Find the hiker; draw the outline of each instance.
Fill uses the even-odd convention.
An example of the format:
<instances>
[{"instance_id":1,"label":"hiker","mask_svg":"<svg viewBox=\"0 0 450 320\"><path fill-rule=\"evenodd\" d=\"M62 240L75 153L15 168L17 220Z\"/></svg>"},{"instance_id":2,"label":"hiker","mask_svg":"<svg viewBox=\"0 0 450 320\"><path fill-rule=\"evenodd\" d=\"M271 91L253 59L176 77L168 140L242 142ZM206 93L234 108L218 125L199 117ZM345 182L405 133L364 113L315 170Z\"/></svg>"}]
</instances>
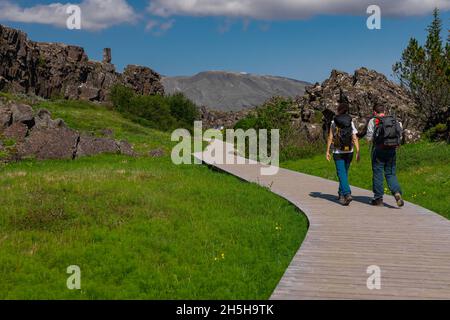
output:
<instances>
[{"instance_id":1,"label":"hiker","mask_svg":"<svg viewBox=\"0 0 450 320\"><path fill-rule=\"evenodd\" d=\"M337 109L337 114L332 121L328 137L327 146L326 157L328 161L331 161L331 157L330 150L333 149L333 156L339 181L338 199L342 205L347 206L351 203L352 199L348 176L350 165L353 159L354 153L354 145L356 148L356 158L359 163L360 157L360 152L359 141L357 135L357 130L353 122L351 117L348 113L349 109L348 103L341 102Z\"/></svg>"},{"instance_id":2,"label":"hiker","mask_svg":"<svg viewBox=\"0 0 450 320\"><path fill-rule=\"evenodd\" d=\"M382 206L384 193L384 178L385 176L390 191L395 198L398 206L401 207L405 204L402 198L402 191L396 175L396 154L401 142L402 130L402 125L394 116L386 115L384 106L380 104L374 105L374 117L369 121L366 138L372 145L372 157L373 187L374 197L370 203L375 206Z\"/></svg>"}]
</instances>

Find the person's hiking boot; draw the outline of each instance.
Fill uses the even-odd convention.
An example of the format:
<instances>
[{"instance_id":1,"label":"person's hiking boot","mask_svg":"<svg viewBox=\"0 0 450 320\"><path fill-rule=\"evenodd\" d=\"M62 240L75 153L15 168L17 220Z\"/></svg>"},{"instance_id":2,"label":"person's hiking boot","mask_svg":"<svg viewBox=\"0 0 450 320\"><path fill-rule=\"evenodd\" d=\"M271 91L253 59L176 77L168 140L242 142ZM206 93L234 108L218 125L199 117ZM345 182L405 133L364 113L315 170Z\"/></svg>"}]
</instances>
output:
<instances>
[{"instance_id":1,"label":"person's hiking boot","mask_svg":"<svg viewBox=\"0 0 450 320\"><path fill-rule=\"evenodd\" d=\"M396 193L394 196L397 204L399 207L403 207L404 205L404 200L403 200L401 195L400 193Z\"/></svg>"},{"instance_id":2,"label":"person's hiking boot","mask_svg":"<svg viewBox=\"0 0 450 320\"><path fill-rule=\"evenodd\" d=\"M348 196L341 196L339 199L340 204L344 205L342 206L347 206L351 203L353 199L351 195L346 195Z\"/></svg>"},{"instance_id":3,"label":"person's hiking boot","mask_svg":"<svg viewBox=\"0 0 450 320\"><path fill-rule=\"evenodd\" d=\"M370 200L370 204L373 206L382 206L384 205L383 200L383 198L378 198L376 199L372 199Z\"/></svg>"},{"instance_id":4,"label":"person's hiking boot","mask_svg":"<svg viewBox=\"0 0 450 320\"><path fill-rule=\"evenodd\" d=\"M345 196L346 205L349 205L353 200L352 196L351 195L350 193L349 195Z\"/></svg>"}]
</instances>

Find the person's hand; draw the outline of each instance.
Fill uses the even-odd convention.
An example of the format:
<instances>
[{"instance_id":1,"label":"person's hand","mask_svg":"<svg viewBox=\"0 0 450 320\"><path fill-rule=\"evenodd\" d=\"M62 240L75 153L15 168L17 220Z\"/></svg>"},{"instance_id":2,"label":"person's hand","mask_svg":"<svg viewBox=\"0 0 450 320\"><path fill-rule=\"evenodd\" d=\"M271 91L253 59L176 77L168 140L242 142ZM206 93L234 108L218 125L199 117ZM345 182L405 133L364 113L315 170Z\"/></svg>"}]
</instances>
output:
<instances>
[{"instance_id":1,"label":"person's hand","mask_svg":"<svg viewBox=\"0 0 450 320\"><path fill-rule=\"evenodd\" d=\"M360 152L357 152L356 157L357 162L360 162Z\"/></svg>"},{"instance_id":2,"label":"person's hand","mask_svg":"<svg viewBox=\"0 0 450 320\"><path fill-rule=\"evenodd\" d=\"M327 151L326 156L327 161L331 161L331 155L329 151L328 153Z\"/></svg>"}]
</instances>

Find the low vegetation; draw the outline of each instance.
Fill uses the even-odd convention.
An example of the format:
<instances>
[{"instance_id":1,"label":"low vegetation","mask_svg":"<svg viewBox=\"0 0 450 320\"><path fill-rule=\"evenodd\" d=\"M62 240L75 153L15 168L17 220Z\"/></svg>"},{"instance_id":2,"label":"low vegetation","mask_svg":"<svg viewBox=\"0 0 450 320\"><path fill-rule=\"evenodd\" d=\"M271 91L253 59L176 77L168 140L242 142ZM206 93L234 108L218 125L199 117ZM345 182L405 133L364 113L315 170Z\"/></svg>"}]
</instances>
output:
<instances>
[{"instance_id":1,"label":"low vegetation","mask_svg":"<svg viewBox=\"0 0 450 320\"><path fill-rule=\"evenodd\" d=\"M234 128L243 130L254 129L258 130L263 129L268 129L268 138L270 142L270 130L275 129L279 129L280 135L280 160L283 161L308 157L322 152L323 146L323 141L310 141L303 130L299 130L296 126L292 124L292 119L289 112L294 102L290 98L274 97L261 106L257 108L255 112L250 114L246 117L237 122Z\"/></svg>"},{"instance_id":2,"label":"low vegetation","mask_svg":"<svg viewBox=\"0 0 450 320\"><path fill-rule=\"evenodd\" d=\"M174 166L168 155L171 144L169 134L147 128L125 118L118 112L96 104L67 101L43 101L34 108L49 108L55 118L60 117L75 129L97 133L106 128L113 130L115 138L131 140L142 154L153 148L164 148L166 156L156 158L145 156L134 158L115 155L103 155L71 161L25 161L0 167L0 299L268 299L306 234L307 220L292 205L260 187L243 182L231 176L213 171L203 166L190 165ZM66 288L67 268L70 264L81 267L81 290L70 290Z\"/></svg>"},{"instance_id":3,"label":"low vegetation","mask_svg":"<svg viewBox=\"0 0 450 320\"><path fill-rule=\"evenodd\" d=\"M181 93L177 93L173 95L164 96L158 95L138 95L134 93L132 89L121 85L116 85L111 89L110 98L115 109L134 121L146 126L165 131L181 128L191 129L195 120L199 117L199 112L196 105Z\"/></svg>"}]
</instances>

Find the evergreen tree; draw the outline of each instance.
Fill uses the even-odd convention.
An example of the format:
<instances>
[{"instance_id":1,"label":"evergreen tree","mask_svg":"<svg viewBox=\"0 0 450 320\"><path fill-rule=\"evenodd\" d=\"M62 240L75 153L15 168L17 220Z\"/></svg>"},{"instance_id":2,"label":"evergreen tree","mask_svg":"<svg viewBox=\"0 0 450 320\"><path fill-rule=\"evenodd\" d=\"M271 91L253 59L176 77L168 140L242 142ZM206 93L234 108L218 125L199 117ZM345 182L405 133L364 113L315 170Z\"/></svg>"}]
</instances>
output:
<instances>
[{"instance_id":1,"label":"evergreen tree","mask_svg":"<svg viewBox=\"0 0 450 320\"><path fill-rule=\"evenodd\" d=\"M401 61L396 63L393 68L394 74L399 78L401 85L408 89L412 96L415 100L417 108L417 118L422 122L424 129L429 129L439 124L447 124L447 131L450 126L450 114L449 110L450 98L450 33L447 39L445 46L441 37L442 29L442 22L439 16L439 10L435 9L433 13L433 21L427 29L428 33L426 42L423 47L419 45L418 41L414 38L410 39L409 44L402 54Z\"/></svg>"}]
</instances>

